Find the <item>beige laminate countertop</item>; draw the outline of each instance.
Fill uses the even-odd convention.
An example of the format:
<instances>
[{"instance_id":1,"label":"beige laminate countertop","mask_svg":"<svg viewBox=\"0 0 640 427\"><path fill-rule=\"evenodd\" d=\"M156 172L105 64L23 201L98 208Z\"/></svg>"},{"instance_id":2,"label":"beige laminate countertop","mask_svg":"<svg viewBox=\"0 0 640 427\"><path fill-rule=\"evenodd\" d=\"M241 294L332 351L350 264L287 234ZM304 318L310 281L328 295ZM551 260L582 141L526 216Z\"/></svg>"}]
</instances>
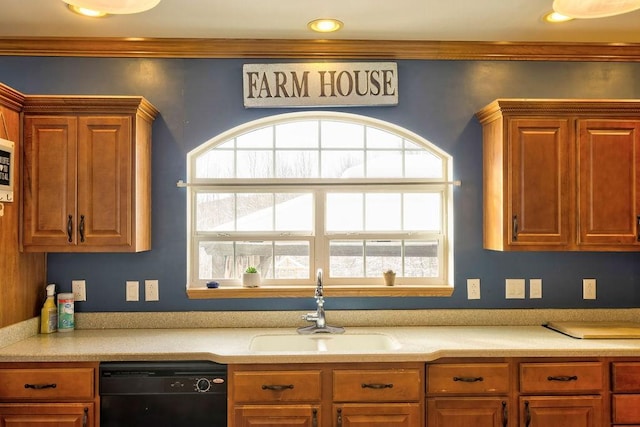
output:
<instances>
[{"instance_id":1,"label":"beige laminate countertop","mask_svg":"<svg viewBox=\"0 0 640 427\"><path fill-rule=\"evenodd\" d=\"M392 362L429 361L445 357L598 357L640 356L640 339L608 339L586 340L575 339L539 326L401 326L397 327L347 327L346 335L372 333L389 335L399 343L397 350L363 352L357 349L335 352L325 351L292 352L288 351L254 352L249 349L253 336L269 334L296 334L295 328L196 328L150 329L131 328L123 329L83 329L70 332L31 336L0 348L0 362L150 360L209 360L221 363L285 363L340 362Z\"/></svg>"}]
</instances>

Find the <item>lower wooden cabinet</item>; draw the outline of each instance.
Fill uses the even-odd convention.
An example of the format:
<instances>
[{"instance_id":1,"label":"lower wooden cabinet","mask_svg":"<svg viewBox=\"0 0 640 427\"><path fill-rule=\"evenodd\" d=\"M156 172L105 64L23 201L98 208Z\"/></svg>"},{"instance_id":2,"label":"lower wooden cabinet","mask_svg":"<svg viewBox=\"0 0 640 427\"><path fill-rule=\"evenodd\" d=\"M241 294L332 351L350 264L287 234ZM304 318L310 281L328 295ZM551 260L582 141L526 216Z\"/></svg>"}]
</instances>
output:
<instances>
[{"instance_id":1,"label":"lower wooden cabinet","mask_svg":"<svg viewBox=\"0 0 640 427\"><path fill-rule=\"evenodd\" d=\"M99 403L97 377L97 363L2 363L0 367L0 426L40 427L45 426L68 427L93 427L99 425Z\"/></svg>"},{"instance_id":2,"label":"lower wooden cabinet","mask_svg":"<svg viewBox=\"0 0 640 427\"><path fill-rule=\"evenodd\" d=\"M449 398L445 397L427 398L427 425L430 427L466 427L470 426L485 427L504 427L508 425L509 412L508 409L508 399L505 397L453 397Z\"/></svg>"},{"instance_id":3,"label":"lower wooden cabinet","mask_svg":"<svg viewBox=\"0 0 640 427\"><path fill-rule=\"evenodd\" d=\"M229 427L274 427L279 426L322 427L424 427L424 363L383 364L364 363L359 364L277 365L229 365Z\"/></svg>"},{"instance_id":4,"label":"lower wooden cabinet","mask_svg":"<svg viewBox=\"0 0 640 427\"><path fill-rule=\"evenodd\" d=\"M602 427L603 412L602 396L520 396L520 426L529 427Z\"/></svg>"}]
</instances>

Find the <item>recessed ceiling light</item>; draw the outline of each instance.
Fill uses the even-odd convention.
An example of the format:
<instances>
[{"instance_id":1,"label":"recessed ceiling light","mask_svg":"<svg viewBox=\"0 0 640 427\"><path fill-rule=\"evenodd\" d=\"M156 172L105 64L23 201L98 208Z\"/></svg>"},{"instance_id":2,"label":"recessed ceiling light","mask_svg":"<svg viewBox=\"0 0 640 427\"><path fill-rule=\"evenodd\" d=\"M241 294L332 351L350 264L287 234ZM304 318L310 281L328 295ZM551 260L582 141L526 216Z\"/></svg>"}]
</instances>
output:
<instances>
[{"instance_id":1,"label":"recessed ceiling light","mask_svg":"<svg viewBox=\"0 0 640 427\"><path fill-rule=\"evenodd\" d=\"M107 16L107 13L90 9L85 8L69 4L67 4L68 8L73 12L80 15L88 17L103 17Z\"/></svg>"},{"instance_id":2,"label":"recessed ceiling light","mask_svg":"<svg viewBox=\"0 0 640 427\"><path fill-rule=\"evenodd\" d=\"M567 22L573 20L574 18L564 15L554 11L553 11L546 14L542 18L544 22L551 23L558 23Z\"/></svg>"},{"instance_id":3,"label":"recessed ceiling light","mask_svg":"<svg viewBox=\"0 0 640 427\"><path fill-rule=\"evenodd\" d=\"M343 27L343 23L337 19L327 18L323 18L321 19L317 19L312 21L308 23L308 28L316 32L326 33L331 32L335 32L339 30Z\"/></svg>"}]
</instances>

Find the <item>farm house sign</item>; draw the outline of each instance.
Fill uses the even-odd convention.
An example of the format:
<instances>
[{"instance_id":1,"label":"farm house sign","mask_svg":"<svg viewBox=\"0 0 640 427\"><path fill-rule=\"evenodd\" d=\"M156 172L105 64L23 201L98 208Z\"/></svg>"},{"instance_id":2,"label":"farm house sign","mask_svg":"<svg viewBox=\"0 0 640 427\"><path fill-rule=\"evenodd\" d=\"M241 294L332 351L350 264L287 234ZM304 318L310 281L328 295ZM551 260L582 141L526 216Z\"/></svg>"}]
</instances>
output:
<instances>
[{"instance_id":1,"label":"farm house sign","mask_svg":"<svg viewBox=\"0 0 640 427\"><path fill-rule=\"evenodd\" d=\"M244 106L248 108L339 106L382 106L398 104L398 89L397 64L389 62L358 62L356 63L302 63L280 64L244 64L243 72Z\"/></svg>"}]
</instances>

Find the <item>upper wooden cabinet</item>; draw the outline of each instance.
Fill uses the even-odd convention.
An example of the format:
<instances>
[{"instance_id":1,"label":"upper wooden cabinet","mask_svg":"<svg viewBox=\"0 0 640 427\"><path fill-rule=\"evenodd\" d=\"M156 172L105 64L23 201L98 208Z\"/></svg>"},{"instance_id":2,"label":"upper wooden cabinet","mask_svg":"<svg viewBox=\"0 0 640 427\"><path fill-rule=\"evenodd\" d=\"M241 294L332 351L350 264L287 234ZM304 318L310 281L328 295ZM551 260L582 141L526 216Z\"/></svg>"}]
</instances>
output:
<instances>
[{"instance_id":1,"label":"upper wooden cabinet","mask_svg":"<svg viewBox=\"0 0 640 427\"><path fill-rule=\"evenodd\" d=\"M27 96L24 107L23 230L22 237L23 249L28 252L135 252L149 250L151 246L151 125L158 111L142 97L97 97Z\"/></svg>"},{"instance_id":2,"label":"upper wooden cabinet","mask_svg":"<svg viewBox=\"0 0 640 427\"><path fill-rule=\"evenodd\" d=\"M483 131L484 248L507 251L640 251L640 122L640 101L580 100L534 100L498 99L477 112Z\"/></svg>"}]
</instances>

